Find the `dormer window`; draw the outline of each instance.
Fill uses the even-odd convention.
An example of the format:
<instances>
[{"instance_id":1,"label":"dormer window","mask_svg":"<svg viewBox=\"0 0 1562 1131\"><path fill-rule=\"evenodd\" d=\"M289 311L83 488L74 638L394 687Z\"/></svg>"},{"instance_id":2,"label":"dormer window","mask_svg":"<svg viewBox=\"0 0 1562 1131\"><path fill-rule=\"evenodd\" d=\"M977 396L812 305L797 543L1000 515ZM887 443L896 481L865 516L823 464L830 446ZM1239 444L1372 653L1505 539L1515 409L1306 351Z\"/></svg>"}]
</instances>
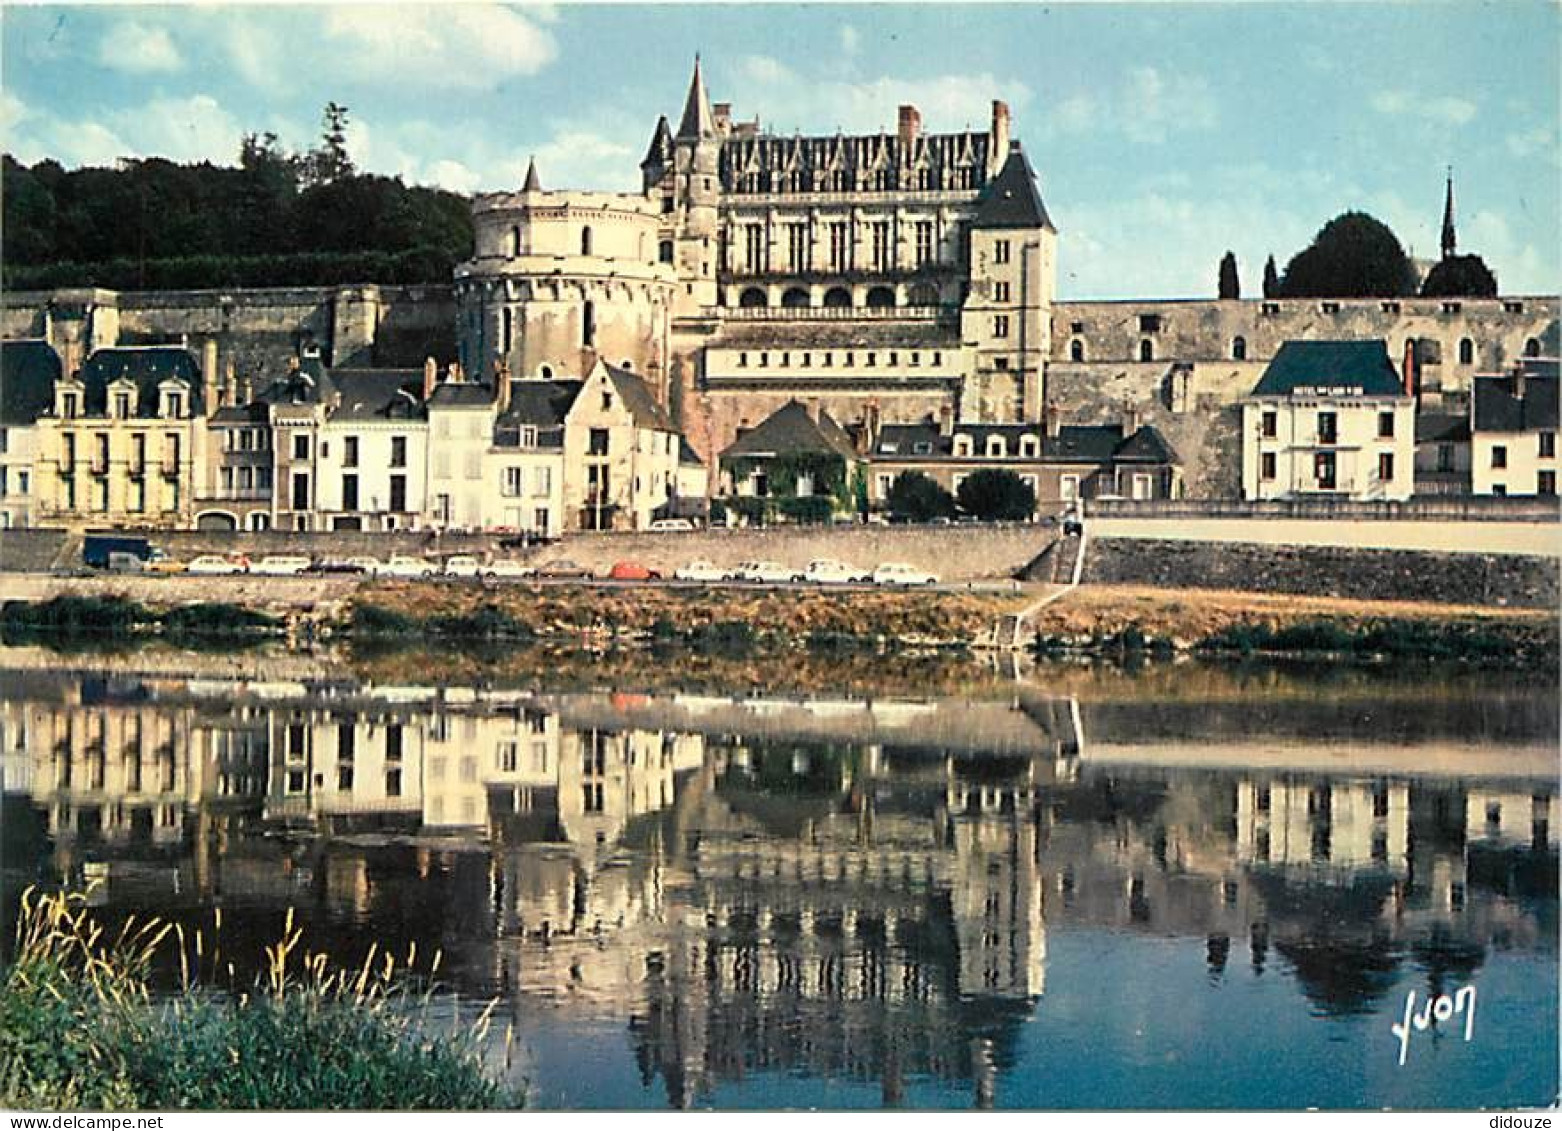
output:
<instances>
[{"instance_id":1,"label":"dormer window","mask_svg":"<svg viewBox=\"0 0 1562 1131\"><path fill-rule=\"evenodd\" d=\"M1007 454L1006 441L1000 436L988 436L986 443L986 455L990 458L1004 458Z\"/></svg>"},{"instance_id":2,"label":"dormer window","mask_svg":"<svg viewBox=\"0 0 1562 1131\"><path fill-rule=\"evenodd\" d=\"M159 387L160 396L159 417L174 419L182 418L185 414L187 388L183 382L172 380L164 383Z\"/></svg>"},{"instance_id":3,"label":"dormer window","mask_svg":"<svg viewBox=\"0 0 1562 1131\"><path fill-rule=\"evenodd\" d=\"M961 457L969 457L972 453L972 441L970 436L961 434L954 437L953 450L955 455Z\"/></svg>"},{"instance_id":4,"label":"dormer window","mask_svg":"<svg viewBox=\"0 0 1562 1131\"><path fill-rule=\"evenodd\" d=\"M59 389L57 393L57 411L59 416L64 419L73 419L80 415L81 405L81 393L79 387Z\"/></svg>"},{"instance_id":5,"label":"dormer window","mask_svg":"<svg viewBox=\"0 0 1562 1131\"><path fill-rule=\"evenodd\" d=\"M520 427L519 434L519 442L522 447L536 447L538 442L538 432L536 427L528 425Z\"/></svg>"},{"instance_id":6,"label":"dormer window","mask_svg":"<svg viewBox=\"0 0 1562 1131\"><path fill-rule=\"evenodd\" d=\"M1023 458L1037 458L1039 454L1039 442L1037 438L1033 436L1026 436L1021 438L1020 445L1020 453Z\"/></svg>"},{"instance_id":7,"label":"dormer window","mask_svg":"<svg viewBox=\"0 0 1562 1131\"><path fill-rule=\"evenodd\" d=\"M932 444L928 441L919 441L914 443L913 448L914 454L921 455L930 455L932 452Z\"/></svg>"}]
</instances>

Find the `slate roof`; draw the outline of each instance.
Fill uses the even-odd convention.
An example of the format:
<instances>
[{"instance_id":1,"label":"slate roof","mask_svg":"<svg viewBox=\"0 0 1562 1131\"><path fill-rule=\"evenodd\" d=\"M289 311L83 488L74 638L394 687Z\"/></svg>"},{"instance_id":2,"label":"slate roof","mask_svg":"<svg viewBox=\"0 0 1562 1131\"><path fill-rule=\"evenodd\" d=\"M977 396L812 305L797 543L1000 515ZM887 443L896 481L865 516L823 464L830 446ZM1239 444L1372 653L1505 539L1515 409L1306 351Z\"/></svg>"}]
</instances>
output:
<instances>
[{"instance_id":1,"label":"slate roof","mask_svg":"<svg viewBox=\"0 0 1562 1131\"><path fill-rule=\"evenodd\" d=\"M0 343L0 426L27 426L52 409L54 401L54 383L62 374L62 363L58 354L44 340L7 340Z\"/></svg>"},{"instance_id":2,"label":"slate roof","mask_svg":"<svg viewBox=\"0 0 1562 1131\"><path fill-rule=\"evenodd\" d=\"M666 115L661 115L655 128L646 154L641 164L642 169L657 166L664 166L671 163L673 155L673 137Z\"/></svg>"},{"instance_id":3,"label":"slate roof","mask_svg":"<svg viewBox=\"0 0 1562 1131\"><path fill-rule=\"evenodd\" d=\"M686 437L679 435L679 464L686 466L704 466L704 462L690 445Z\"/></svg>"},{"instance_id":4,"label":"slate roof","mask_svg":"<svg viewBox=\"0 0 1562 1131\"><path fill-rule=\"evenodd\" d=\"M265 423L269 417L269 406L263 400L256 400L246 405L231 405L220 408L208 418L211 424L242 424Z\"/></svg>"},{"instance_id":5,"label":"slate roof","mask_svg":"<svg viewBox=\"0 0 1562 1131\"><path fill-rule=\"evenodd\" d=\"M1478 432L1522 432L1559 429L1558 377L1554 376L1525 376L1523 383L1523 396L1515 396L1514 377L1507 375L1498 377L1475 377L1473 393L1473 429Z\"/></svg>"},{"instance_id":6,"label":"slate roof","mask_svg":"<svg viewBox=\"0 0 1562 1131\"><path fill-rule=\"evenodd\" d=\"M952 134L920 134L904 142L896 132L849 136L844 134L784 137L768 134L731 135L723 140L719 161L719 173L724 190L730 194L835 191L828 187L831 173L846 172L855 184L865 173L881 171L894 176L895 192L950 191L959 183L955 173L968 173L971 190L986 184L990 138L986 132L966 131ZM922 172L929 173L930 190L917 189ZM802 188L790 188L792 174L800 175ZM822 175L825 187L811 187Z\"/></svg>"},{"instance_id":7,"label":"slate roof","mask_svg":"<svg viewBox=\"0 0 1562 1131\"><path fill-rule=\"evenodd\" d=\"M1011 149L999 173L982 191L971 227L978 229L1026 229L1043 228L1056 231L1041 200L1034 172L1017 141Z\"/></svg>"},{"instance_id":8,"label":"slate roof","mask_svg":"<svg viewBox=\"0 0 1562 1131\"><path fill-rule=\"evenodd\" d=\"M203 390L198 363L189 351L181 347L153 346L149 347L112 347L95 350L79 373L84 386L84 415L103 415L107 409L107 390L110 383L126 378L135 383L138 391L135 415L139 417L155 417L158 411L158 385L169 378L182 379L188 387L192 412L199 414L203 408Z\"/></svg>"},{"instance_id":9,"label":"slate roof","mask_svg":"<svg viewBox=\"0 0 1562 1131\"><path fill-rule=\"evenodd\" d=\"M676 428L663 406L659 403L649 387L638 375L611 365L603 364L608 376L630 413L637 427L667 432L677 432Z\"/></svg>"},{"instance_id":10,"label":"slate roof","mask_svg":"<svg viewBox=\"0 0 1562 1131\"><path fill-rule=\"evenodd\" d=\"M1382 339L1340 341L1288 341L1283 344L1252 391L1252 396L1288 396L1301 390L1322 389L1358 389L1363 396L1404 396L1403 386Z\"/></svg>"},{"instance_id":11,"label":"slate roof","mask_svg":"<svg viewBox=\"0 0 1562 1131\"><path fill-rule=\"evenodd\" d=\"M334 390L342 398L331 414L333 420L415 419L425 415L421 399L423 374L421 370L400 369L380 370L336 369L331 374Z\"/></svg>"},{"instance_id":12,"label":"slate roof","mask_svg":"<svg viewBox=\"0 0 1562 1131\"><path fill-rule=\"evenodd\" d=\"M566 416L583 386L583 382L571 379L558 380L512 379L510 387L510 401L508 409L500 418L503 422L540 427L562 427Z\"/></svg>"},{"instance_id":13,"label":"slate roof","mask_svg":"<svg viewBox=\"0 0 1562 1131\"><path fill-rule=\"evenodd\" d=\"M482 407L492 404L494 400L493 390L490 386L472 381L443 381L436 386L428 402L429 407L448 408L463 408Z\"/></svg>"},{"instance_id":14,"label":"slate roof","mask_svg":"<svg viewBox=\"0 0 1562 1131\"><path fill-rule=\"evenodd\" d=\"M1417 416L1415 422L1415 443L1469 443L1471 438L1468 414L1422 413Z\"/></svg>"},{"instance_id":15,"label":"slate roof","mask_svg":"<svg viewBox=\"0 0 1562 1131\"><path fill-rule=\"evenodd\" d=\"M857 459L857 452L851 438L827 412L820 411L816 421L806 405L793 399L774 412L757 426L741 436L723 451L720 458L724 460L742 456L764 457L793 452L814 452L839 455L848 460Z\"/></svg>"},{"instance_id":16,"label":"slate roof","mask_svg":"<svg viewBox=\"0 0 1562 1131\"><path fill-rule=\"evenodd\" d=\"M1008 459L1019 459L1020 440L1027 435L1041 439L1039 462L1106 464L1115 460L1160 463L1179 463L1179 456L1154 425L1145 425L1125 439L1121 425L1061 425L1058 436L1049 438L1038 424L959 424L951 435L941 435L935 423L883 425L871 459L892 461L928 459L982 460L988 458L984 454L988 438L996 435L1005 438ZM953 450L956 435L971 437L973 453L956 457Z\"/></svg>"}]
</instances>

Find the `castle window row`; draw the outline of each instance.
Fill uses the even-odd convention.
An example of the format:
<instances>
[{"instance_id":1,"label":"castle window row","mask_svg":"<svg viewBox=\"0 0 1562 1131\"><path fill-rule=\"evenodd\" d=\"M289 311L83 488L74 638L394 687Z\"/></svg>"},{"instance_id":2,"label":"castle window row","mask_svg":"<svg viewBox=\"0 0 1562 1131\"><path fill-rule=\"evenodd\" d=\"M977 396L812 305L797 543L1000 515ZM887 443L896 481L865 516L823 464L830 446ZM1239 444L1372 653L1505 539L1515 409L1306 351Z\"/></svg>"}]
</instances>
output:
<instances>
[{"instance_id":1,"label":"castle window row","mask_svg":"<svg viewBox=\"0 0 1562 1131\"><path fill-rule=\"evenodd\" d=\"M835 351L823 351L817 354L811 351L797 353L797 368L808 369L814 368L814 357L819 357L819 368L833 368L837 355ZM885 352L869 351L862 353L864 368L878 367L880 357L884 357L887 368L900 367L902 354L897 349ZM776 368L792 368L793 351L782 351L777 354ZM921 367L923 352L913 350L905 354L907 367ZM857 351L848 350L840 354L842 367L850 368L856 365ZM771 354L768 350L757 354L756 363L758 368L771 368ZM929 352L927 364L932 368L942 365L942 350ZM744 368L750 367L750 352L741 350L737 356L737 367Z\"/></svg>"},{"instance_id":2,"label":"castle window row","mask_svg":"<svg viewBox=\"0 0 1562 1131\"><path fill-rule=\"evenodd\" d=\"M932 307L942 304L938 287L929 283L918 283L908 288L906 305L912 307ZM870 287L865 293L863 306L868 309L892 309L898 305L894 288L881 285ZM788 287L781 295L780 306L785 309L813 309L812 297L808 288L800 287ZM851 309L854 305L852 293L847 287L838 286L827 288L822 297L822 308L827 309ZM762 309L770 306L770 296L764 287L746 287L740 292L738 304L741 309Z\"/></svg>"}]
</instances>

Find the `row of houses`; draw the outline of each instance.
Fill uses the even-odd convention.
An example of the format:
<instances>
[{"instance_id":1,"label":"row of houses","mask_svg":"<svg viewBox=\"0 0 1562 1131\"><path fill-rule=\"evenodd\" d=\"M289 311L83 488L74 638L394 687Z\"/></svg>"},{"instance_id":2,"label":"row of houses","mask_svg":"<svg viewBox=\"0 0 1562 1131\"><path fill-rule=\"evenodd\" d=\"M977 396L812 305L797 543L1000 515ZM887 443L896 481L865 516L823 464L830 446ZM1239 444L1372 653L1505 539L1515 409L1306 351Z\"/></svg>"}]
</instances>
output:
<instances>
[{"instance_id":1,"label":"row of houses","mask_svg":"<svg viewBox=\"0 0 1562 1131\"><path fill-rule=\"evenodd\" d=\"M182 347L118 347L96 351L76 373L64 375L56 352L41 341L6 341L0 385L0 519L6 526L96 524L124 527L381 531L402 529L507 530L549 537L577 529L639 529L660 518L704 510L707 472L639 375L599 361L580 379L469 381L455 364L442 374L431 360L422 370L327 369L308 351L284 375L260 389L248 388L231 374L220 384Z\"/></svg>"},{"instance_id":2,"label":"row of houses","mask_svg":"<svg viewBox=\"0 0 1562 1131\"><path fill-rule=\"evenodd\" d=\"M1558 463L1556 436L1559 428L1558 359L1525 356L1506 372L1475 376L1464 411L1420 412L1415 360L1410 354L1397 371L1382 340L1369 341L1291 341L1282 347L1242 406L1242 497L1251 500L1330 498L1369 501L1402 501L1414 495L1557 496Z\"/></svg>"}]
</instances>

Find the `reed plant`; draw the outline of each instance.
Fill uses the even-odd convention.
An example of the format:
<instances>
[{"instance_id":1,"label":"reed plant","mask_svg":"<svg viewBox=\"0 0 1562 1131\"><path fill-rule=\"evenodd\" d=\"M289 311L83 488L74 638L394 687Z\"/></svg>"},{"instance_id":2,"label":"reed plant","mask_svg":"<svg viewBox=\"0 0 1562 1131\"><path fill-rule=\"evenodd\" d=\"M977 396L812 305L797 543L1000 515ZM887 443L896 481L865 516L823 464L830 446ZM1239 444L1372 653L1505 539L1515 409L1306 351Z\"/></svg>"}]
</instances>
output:
<instances>
[{"instance_id":1,"label":"reed plant","mask_svg":"<svg viewBox=\"0 0 1562 1131\"><path fill-rule=\"evenodd\" d=\"M0 1107L27 1110L98 1109L196 1109L477 1110L520 1106L524 1096L500 1082L485 1056L494 1005L461 1030L432 1018L440 954L420 968L415 943L399 954L374 945L357 966L344 967L305 946L290 909L281 938L265 950L266 965L245 983L221 950L221 910L213 913L210 932L157 919L129 920L113 935L94 917L82 894L29 892L22 896L15 957L0 982ZM178 989L158 993L150 980L155 965L177 964ZM504 1068L509 1068L511 1035L507 1029L503 1046Z\"/></svg>"}]
</instances>

